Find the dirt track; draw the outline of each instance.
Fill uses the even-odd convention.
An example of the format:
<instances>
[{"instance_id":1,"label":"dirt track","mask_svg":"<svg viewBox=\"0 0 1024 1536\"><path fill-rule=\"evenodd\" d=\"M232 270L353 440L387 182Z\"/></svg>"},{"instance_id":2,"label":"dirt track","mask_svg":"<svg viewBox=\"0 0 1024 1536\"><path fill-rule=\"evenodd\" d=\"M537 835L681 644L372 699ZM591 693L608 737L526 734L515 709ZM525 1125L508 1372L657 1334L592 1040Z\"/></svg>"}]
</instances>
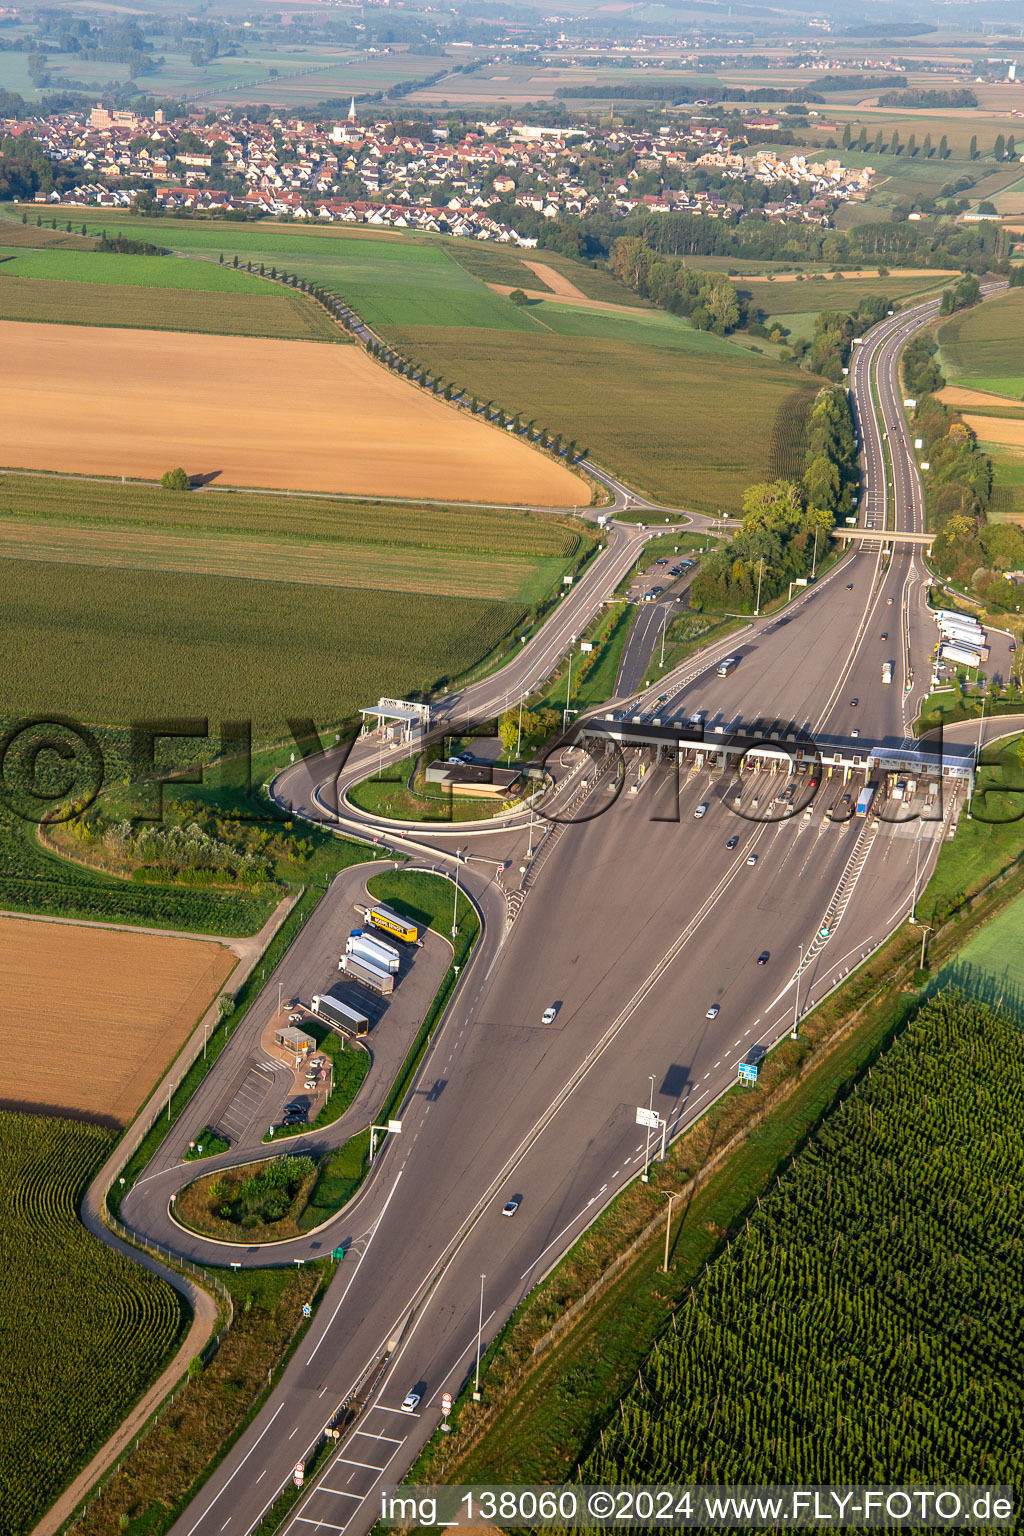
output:
<instances>
[{"instance_id":1,"label":"dirt track","mask_svg":"<svg viewBox=\"0 0 1024 1536\"><path fill-rule=\"evenodd\" d=\"M97 1118L118 1125L127 1124L237 963L229 948L216 942L0 917L0 987L5 1002L0 1038L5 1063L0 1086L0 1103L30 1105Z\"/></svg>"},{"instance_id":2,"label":"dirt track","mask_svg":"<svg viewBox=\"0 0 1024 1536\"><path fill-rule=\"evenodd\" d=\"M555 294L561 297L580 299L586 297L578 287L568 278L547 264L523 258L523 264L535 273L551 290Z\"/></svg>"},{"instance_id":3,"label":"dirt track","mask_svg":"<svg viewBox=\"0 0 1024 1536\"><path fill-rule=\"evenodd\" d=\"M587 503L588 491L577 477L524 444L431 398L374 364L356 347L323 347L303 342L1 322L0 347L13 363L0 387L0 466L153 479L177 466L220 483L262 488L570 506Z\"/></svg>"}]
</instances>

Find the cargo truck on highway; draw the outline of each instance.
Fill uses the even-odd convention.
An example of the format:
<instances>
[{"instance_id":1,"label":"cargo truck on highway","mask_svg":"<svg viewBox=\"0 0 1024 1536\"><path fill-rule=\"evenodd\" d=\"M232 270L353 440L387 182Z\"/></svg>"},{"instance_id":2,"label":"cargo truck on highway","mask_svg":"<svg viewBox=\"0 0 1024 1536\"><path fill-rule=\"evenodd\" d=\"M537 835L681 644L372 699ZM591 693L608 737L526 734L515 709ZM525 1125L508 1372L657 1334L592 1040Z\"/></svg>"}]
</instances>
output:
<instances>
[{"instance_id":1,"label":"cargo truck on highway","mask_svg":"<svg viewBox=\"0 0 1024 1536\"><path fill-rule=\"evenodd\" d=\"M989 650L986 645L979 648L962 643L949 642L941 645L939 649L939 656L941 660L951 664L977 668L989 657Z\"/></svg>"},{"instance_id":2,"label":"cargo truck on highway","mask_svg":"<svg viewBox=\"0 0 1024 1536\"><path fill-rule=\"evenodd\" d=\"M893 665L892 661L887 661L882 664L881 680L883 684L891 684L893 680Z\"/></svg>"},{"instance_id":3,"label":"cargo truck on highway","mask_svg":"<svg viewBox=\"0 0 1024 1536\"><path fill-rule=\"evenodd\" d=\"M393 974L397 973L400 967L400 954L394 947L374 938L361 929L356 929L351 932L346 942L346 953Z\"/></svg>"},{"instance_id":4,"label":"cargo truck on highway","mask_svg":"<svg viewBox=\"0 0 1024 1536\"><path fill-rule=\"evenodd\" d=\"M354 956L346 954L339 959L339 967L346 975L380 996L390 996L394 988L394 979L391 973L365 961L359 960Z\"/></svg>"},{"instance_id":5,"label":"cargo truck on highway","mask_svg":"<svg viewBox=\"0 0 1024 1536\"><path fill-rule=\"evenodd\" d=\"M419 945L421 941L418 927L381 904L366 908L365 917L368 924L405 942Z\"/></svg>"},{"instance_id":6,"label":"cargo truck on highway","mask_svg":"<svg viewBox=\"0 0 1024 1536\"><path fill-rule=\"evenodd\" d=\"M719 662L716 670L718 676L726 676L739 665L739 656L728 656Z\"/></svg>"},{"instance_id":7,"label":"cargo truck on highway","mask_svg":"<svg viewBox=\"0 0 1024 1536\"><path fill-rule=\"evenodd\" d=\"M350 1038L364 1036L369 1032L369 1019L357 1010L330 996L316 995L311 1000L311 1011L320 1019Z\"/></svg>"},{"instance_id":8,"label":"cargo truck on highway","mask_svg":"<svg viewBox=\"0 0 1024 1536\"><path fill-rule=\"evenodd\" d=\"M877 783L871 782L864 785L858 793L855 809L855 814L858 818L867 816L877 790Z\"/></svg>"}]
</instances>

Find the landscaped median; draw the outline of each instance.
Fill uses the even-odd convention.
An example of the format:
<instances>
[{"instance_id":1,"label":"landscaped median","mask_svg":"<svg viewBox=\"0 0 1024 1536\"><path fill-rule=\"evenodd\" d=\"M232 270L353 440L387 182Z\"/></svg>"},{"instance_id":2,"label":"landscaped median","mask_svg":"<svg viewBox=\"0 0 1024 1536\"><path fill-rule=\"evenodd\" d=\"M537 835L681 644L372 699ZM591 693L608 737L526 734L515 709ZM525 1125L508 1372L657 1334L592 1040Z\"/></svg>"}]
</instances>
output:
<instances>
[{"instance_id":1,"label":"landscaped median","mask_svg":"<svg viewBox=\"0 0 1024 1536\"><path fill-rule=\"evenodd\" d=\"M484 1400L474 1404L465 1393L454 1408L452 1433L435 1439L408 1475L409 1483L558 1483L579 1470L613 1404L627 1392L655 1342L714 1259L742 1229L748 1215L787 1163L919 1010L935 970L961 947L967 935L1021 895L1024 882L1018 847L1018 864L931 935L928 972L918 971L921 929L905 925L801 1024L797 1041L787 1038L762 1062L756 1087L732 1087L673 1146L665 1163L653 1166L651 1184L632 1183L619 1195L506 1325L484 1356ZM676 1196L667 1275L662 1270L668 1195Z\"/></svg>"}]
</instances>

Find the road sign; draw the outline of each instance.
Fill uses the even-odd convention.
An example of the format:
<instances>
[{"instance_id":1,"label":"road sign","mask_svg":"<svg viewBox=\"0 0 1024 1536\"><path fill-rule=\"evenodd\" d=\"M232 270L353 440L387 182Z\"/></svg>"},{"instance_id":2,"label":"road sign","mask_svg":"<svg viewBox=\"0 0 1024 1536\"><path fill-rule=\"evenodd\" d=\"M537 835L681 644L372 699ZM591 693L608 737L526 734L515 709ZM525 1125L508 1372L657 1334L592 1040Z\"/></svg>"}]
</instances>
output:
<instances>
[{"instance_id":1,"label":"road sign","mask_svg":"<svg viewBox=\"0 0 1024 1536\"><path fill-rule=\"evenodd\" d=\"M311 1316L312 1309L309 1303L304 1303L302 1309L302 1313L305 1318L307 1318Z\"/></svg>"},{"instance_id":2,"label":"road sign","mask_svg":"<svg viewBox=\"0 0 1024 1536\"><path fill-rule=\"evenodd\" d=\"M648 1129L658 1129L661 1123L659 1113L642 1106L637 1108L635 1123Z\"/></svg>"},{"instance_id":3,"label":"road sign","mask_svg":"<svg viewBox=\"0 0 1024 1536\"><path fill-rule=\"evenodd\" d=\"M295 1465L293 1472L293 1480L296 1487L302 1488L304 1480L304 1462L300 1460Z\"/></svg>"},{"instance_id":4,"label":"road sign","mask_svg":"<svg viewBox=\"0 0 1024 1536\"><path fill-rule=\"evenodd\" d=\"M738 1068L738 1074L740 1082L756 1082L758 1075L758 1068L756 1064L744 1062L740 1062Z\"/></svg>"},{"instance_id":5,"label":"road sign","mask_svg":"<svg viewBox=\"0 0 1024 1536\"><path fill-rule=\"evenodd\" d=\"M345 1254L345 1250L343 1246L340 1246L333 1249L332 1254L332 1258L335 1260L343 1260Z\"/></svg>"},{"instance_id":6,"label":"road sign","mask_svg":"<svg viewBox=\"0 0 1024 1536\"><path fill-rule=\"evenodd\" d=\"M441 1424L442 1431L449 1432L451 1427L446 1421L451 1411L452 1403L452 1399L450 1393L443 1393L441 1400L441 1410L444 1422Z\"/></svg>"}]
</instances>

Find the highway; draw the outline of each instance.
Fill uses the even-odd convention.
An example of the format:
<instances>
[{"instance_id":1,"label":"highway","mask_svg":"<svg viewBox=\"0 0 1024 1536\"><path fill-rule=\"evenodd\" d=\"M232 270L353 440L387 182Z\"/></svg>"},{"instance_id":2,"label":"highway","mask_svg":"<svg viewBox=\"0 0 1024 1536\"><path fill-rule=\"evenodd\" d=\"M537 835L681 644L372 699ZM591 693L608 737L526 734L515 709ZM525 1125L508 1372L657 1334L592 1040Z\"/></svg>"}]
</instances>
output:
<instances>
[{"instance_id":1,"label":"highway","mask_svg":"<svg viewBox=\"0 0 1024 1536\"><path fill-rule=\"evenodd\" d=\"M824 806L841 802L841 782L824 783L810 819L752 820L753 800L775 789L766 771L741 785L743 815L734 813L735 785L705 772L684 774L678 791L627 753L626 774L639 791L615 796L608 768L590 771L576 820L547 832L514 903L502 866L528 864L522 823L478 836L456 827L415 860L454 868L484 918L484 932L402 1112L402 1134L390 1138L361 1192L326 1229L273 1250L238 1248L236 1263L290 1262L346 1244L346 1257L278 1388L173 1528L173 1536L246 1536L346 1400L364 1387L365 1412L283 1528L293 1536L362 1536L374 1524L378 1484L397 1481L438 1424L440 1393L460 1389L472 1364L482 1275L485 1345L521 1299L642 1165L648 1150L634 1112L651 1101L674 1135L735 1079L738 1061L773 1044L908 914L949 822L826 821ZM930 645L918 552L852 552L783 613L756 620L658 683L669 719L706 709L710 723L754 719L902 743L919 699ZM902 341L934 311L925 304L882 323L857 347L851 373L867 486L861 522L918 532L924 512L920 481L902 415L896 360ZM613 523L607 541L544 626L501 671L439 701L442 720L486 719L544 679L634 559L641 529ZM179 1163L183 1139L248 1067L256 1025L247 1023L123 1208L134 1227L167 1242L169 1194L196 1171ZM274 783L278 801L304 815L366 834L368 821L343 806L342 792L378 762L378 746L364 742L288 768ZM264 995L311 987L358 897L353 871L320 903L320 928L292 947ZM222 1252L172 1231L174 1246L223 1262ZM727 651L742 656L737 670L719 679L714 666ZM524 1197L514 1221L499 1214L511 1193ZM416 1414L399 1411L410 1388L423 1391ZM897 661L895 682L881 683L881 660ZM886 446L894 464L891 488L883 466ZM633 706L651 708L653 689Z\"/></svg>"}]
</instances>

